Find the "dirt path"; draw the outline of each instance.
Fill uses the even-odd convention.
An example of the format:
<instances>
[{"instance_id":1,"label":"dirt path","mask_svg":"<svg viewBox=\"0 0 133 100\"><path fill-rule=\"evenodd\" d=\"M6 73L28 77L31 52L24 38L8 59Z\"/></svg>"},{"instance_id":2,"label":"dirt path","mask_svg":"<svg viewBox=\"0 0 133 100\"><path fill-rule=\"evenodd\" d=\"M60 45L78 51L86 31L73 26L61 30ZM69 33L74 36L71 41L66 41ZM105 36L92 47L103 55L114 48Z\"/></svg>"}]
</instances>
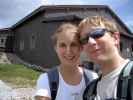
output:
<instances>
[{"instance_id":1,"label":"dirt path","mask_svg":"<svg viewBox=\"0 0 133 100\"><path fill-rule=\"evenodd\" d=\"M7 85L7 84L0 80L0 100L33 100L34 92L35 94L35 88L15 88L15 89L10 86Z\"/></svg>"}]
</instances>

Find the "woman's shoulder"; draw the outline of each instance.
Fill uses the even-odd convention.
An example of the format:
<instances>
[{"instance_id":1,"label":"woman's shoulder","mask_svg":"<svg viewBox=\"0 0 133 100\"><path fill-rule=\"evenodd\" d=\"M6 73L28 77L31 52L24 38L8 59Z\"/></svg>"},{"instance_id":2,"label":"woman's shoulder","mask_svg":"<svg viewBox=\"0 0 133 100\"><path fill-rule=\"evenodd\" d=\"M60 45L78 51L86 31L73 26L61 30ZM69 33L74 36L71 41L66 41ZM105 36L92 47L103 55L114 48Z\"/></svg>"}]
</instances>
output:
<instances>
[{"instance_id":1,"label":"woman's shoulder","mask_svg":"<svg viewBox=\"0 0 133 100\"><path fill-rule=\"evenodd\" d=\"M47 73L42 73L41 75L40 73L40 77L39 75L38 81L45 81L49 78L48 77Z\"/></svg>"}]
</instances>

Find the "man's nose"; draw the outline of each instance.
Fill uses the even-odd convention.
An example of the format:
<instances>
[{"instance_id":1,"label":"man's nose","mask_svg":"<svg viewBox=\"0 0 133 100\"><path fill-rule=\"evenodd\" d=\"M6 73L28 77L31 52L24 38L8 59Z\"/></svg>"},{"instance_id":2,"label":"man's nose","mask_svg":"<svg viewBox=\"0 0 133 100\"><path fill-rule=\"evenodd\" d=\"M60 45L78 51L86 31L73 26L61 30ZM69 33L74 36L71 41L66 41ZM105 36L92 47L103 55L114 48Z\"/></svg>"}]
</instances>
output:
<instances>
[{"instance_id":1,"label":"man's nose","mask_svg":"<svg viewBox=\"0 0 133 100\"><path fill-rule=\"evenodd\" d=\"M94 38L90 37L89 36L88 43L88 44L92 44L90 45L96 44L96 40Z\"/></svg>"}]
</instances>

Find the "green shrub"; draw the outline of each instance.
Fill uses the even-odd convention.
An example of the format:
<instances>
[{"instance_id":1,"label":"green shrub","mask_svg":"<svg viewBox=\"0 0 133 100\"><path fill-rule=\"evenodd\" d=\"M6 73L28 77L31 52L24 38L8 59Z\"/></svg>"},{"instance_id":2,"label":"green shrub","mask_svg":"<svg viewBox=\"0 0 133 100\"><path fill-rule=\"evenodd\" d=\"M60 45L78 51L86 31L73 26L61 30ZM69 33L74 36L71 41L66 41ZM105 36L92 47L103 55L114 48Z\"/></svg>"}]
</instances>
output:
<instances>
[{"instance_id":1,"label":"green shrub","mask_svg":"<svg viewBox=\"0 0 133 100\"><path fill-rule=\"evenodd\" d=\"M23 65L7 64L0 64L0 79L8 83L18 87L27 87L34 86L38 77L39 76L41 72L36 71L27 67Z\"/></svg>"}]
</instances>

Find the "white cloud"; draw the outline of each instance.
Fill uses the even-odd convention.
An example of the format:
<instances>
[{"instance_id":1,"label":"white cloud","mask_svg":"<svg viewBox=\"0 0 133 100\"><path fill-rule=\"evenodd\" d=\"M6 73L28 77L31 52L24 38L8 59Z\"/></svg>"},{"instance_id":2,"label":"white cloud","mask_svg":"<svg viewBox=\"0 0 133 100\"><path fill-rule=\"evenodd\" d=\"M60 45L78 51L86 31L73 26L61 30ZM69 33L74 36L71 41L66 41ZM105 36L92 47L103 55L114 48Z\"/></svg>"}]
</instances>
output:
<instances>
[{"instance_id":1,"label":"white cloud","mask_svg":"<svg viewBox=\"0 0 133 100\"><path fill-rule=\"evenodd\" d=\"M0 5L0 28L1 26L6 27L8 27L14 24L21 19L33 11L37 8L42 5L49 5L47 4L52 5L50 4L59 5L77 5L75 4L80 5L80 4L89 5L96 5L103 4L101 5L105 4L110 6L113 10L118 15L121 13L123 13L119 16L122 18L122 21L126 16L122 14L126 11L122 12L124 10L121 9L119 9L125 7L125 4L126 6L127 7L123 9L129 8L128 7L128 4L132 5L132 1L130 0L12 0L13 1L9 0L1 0ZM131 26L132 26L132 22L129 22L133 19L131 17L129 21L125 20L123 21L125 22ZM127 19L129 19L129 18L125 18ZM131 3L128 2L131 1L129 2L131 2ZM119 10L123 10L121 11Z\"/></svg>"},{"instance_id":2,"label":"white cloud","mask_svg":"<svg viewBox=\"0 0 133 100\"><path fill-rule=\"evenodd\" d=\"M133 27L133 20L130 20L126 22L128 25Z\"/></svg>"},{"instance_id":3,"label":"white cloud","mask_svg":"<svg viewBox=\"0 0 133 100\"><path fill-rule=\"evenodd\" d=\"M4 26L0 24L0 29L4 28L2 27Z\"/></svg>"},{"instance_id":4,"label":"white cloud","mask_svg":"<svg viewBox=\"0 0 133 100\"><path fill-rule=\"evenodd\" d=\"M103 4L110 5L113 7L119 7L124 5L130 0L81 0L85 3L92 4L96 5L94 4L100 4L105 5Z\"/></svg>"},{"instance_id":5,"label":"white cloud","mask_svg":"<svg viewBox=\"0 0 133 100\"><path fill-rule=\"evenodd\" d=\"M46 4L52 5L50 4L55 5L70 5L79 4L83 4L82 0L42 0L42 2L40 2L44 5L48 5Z\"/></svg>"},{"instance_id":6,"label":"white cloud","mask_svg":"<svg viewBox=\"0 0 133 100\"><path fill-rule=\"evenodd\" d=\"M58 4L56 5L61 4L88 4L92 5L93 3L93 5L100 4L111 4L113 6L121 6L128 2L130 0L42 0L42 4Z\"/></svg>"},{"instance_id":7,"label":"white cloud","mask_svg":"<svg viewBox=\"0 0 133 100\"><path fill-rule=\"evenodd\" d=\"M126 17L125 24L128 26L130 30L133 30L133 16L128 16L130 17Z\"/></svg>"},{"instance_id":8,"label":"white cloud","mask_svg":"<svg viewBox=\"0 0 133 100\"><path fill-rule=\"evenodd\" d=\"M133 15L129 13L128 15L124 14L127 16L123 16L123 20L127 26L132 26L133 28Z\"/></svg>"},{"instance_id":9,"label":"white cloud","mask_svg":"<svg viewBox=\"0 0 133 100\"><path fill-rule=\"evenodd\" d=\"M0 25L4 27L9 27L17 22L21 19L26 16L41 5L41 0L25 0L27 1L23 0L11 0L13 1L9 0L2 0L0 3Z\"/></svg>"}]
</instances>

